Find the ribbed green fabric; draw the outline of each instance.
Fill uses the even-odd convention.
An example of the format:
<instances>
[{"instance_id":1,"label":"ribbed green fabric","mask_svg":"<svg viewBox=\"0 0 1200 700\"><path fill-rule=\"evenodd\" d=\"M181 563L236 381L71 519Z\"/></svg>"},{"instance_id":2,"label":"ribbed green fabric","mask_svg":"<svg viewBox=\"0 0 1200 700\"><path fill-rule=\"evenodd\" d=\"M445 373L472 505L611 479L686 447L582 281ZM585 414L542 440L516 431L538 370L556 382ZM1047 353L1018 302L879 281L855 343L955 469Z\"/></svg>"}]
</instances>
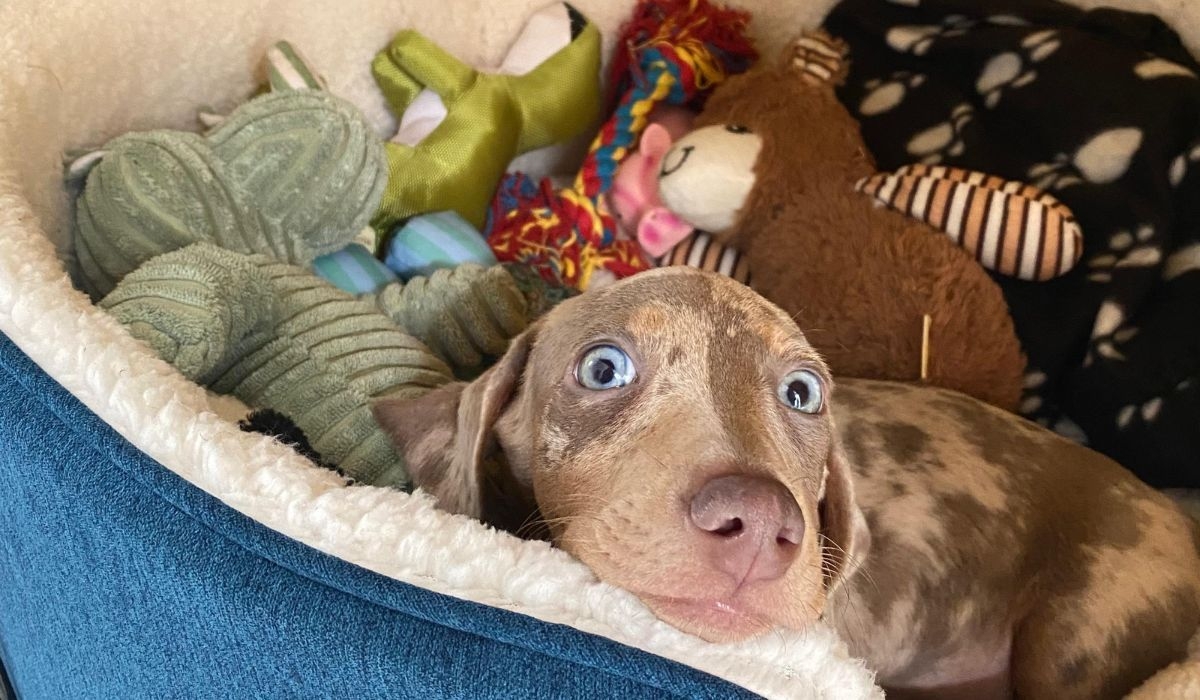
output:
<instances>
[{"instance_id":1,"label":"ribbed green fabric","mask_svg":"<svg viewBox=\"0 0 1200 700\"><path fill-rule=\"evenodd\" d=\"M354 106L322 91L308 90L266 94L243 105L207 137L166 130L127 134L107 143L105 155L91 171L77 205L76 247L79 259L80 283L95 299L104 296L125 275L153 257L194 243L211 242L238 253L262 253L293 264L306 265L318 256L344 247L367 225L386 184L386 162L382 144Z\"/></svg>"},{"instance_id":2,"label":"ribbed green fabric","mask_svg":"<svg viewBox=\"0 0 1200 700\"><path fill-rule=\"evenodd\" d=\"M196 244L153 259L125 277L99 304L192 380L257 407L273 408L294 421L324 460L337 465L349 476L364 483L404 487L409 483L403 463L371 415L370 400L383 396L415 396L453 379L450 368L367 300L357 299L337 289L305 269L278 262L266 256L236 253L210 244Z\"/></svg>"},{"instance_id":3,"label":"ribbed green fabric","mask_svg":"<svg viewBox=\"0 0 1200 700\"><path fill-rule=\"evenodd\" d=\"M506 350L509 340L525 328L532 318L526 298L506 269L499 266L487 267L467 263L456 268L438 270L428 277L415 277L405 284L388 284L374 297L379 307L385 314L415 337L420 338L434 353L452 366L459 377L474 376L487 359L499 356Z\"/></svg>"}]
</instances>

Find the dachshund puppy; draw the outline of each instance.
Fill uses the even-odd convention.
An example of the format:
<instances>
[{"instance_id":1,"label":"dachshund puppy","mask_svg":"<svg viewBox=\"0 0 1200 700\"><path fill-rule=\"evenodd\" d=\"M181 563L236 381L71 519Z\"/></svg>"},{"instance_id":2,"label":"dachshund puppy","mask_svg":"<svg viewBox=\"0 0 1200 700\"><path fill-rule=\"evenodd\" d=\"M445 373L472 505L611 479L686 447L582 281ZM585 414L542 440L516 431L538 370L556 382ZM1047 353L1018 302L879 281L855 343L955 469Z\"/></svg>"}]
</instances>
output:
<instances>
[{"instance_id":1,"label":"dachshund puppy","mask_svg":"<svg viewBox=\"0 0 1200 700\"><path fill-rule=\"evenodd\" d=\"M374 410L406 459L416 484L434 495L440 507L515 531L536 519L553 542L591 567L601 579L635 592L662 620L711 641L739 640L777 627L801 629L823 618L875 669L890 697L1116 698L1183 655L1200 622L1200 561L1197 526L1169 500L1108 459L1011 414L948 390L876 381L834 379L790 316L730 278L686 268L663 268L564 302L518 338L498 364L472 383L449 384L413 401L382 400Z\"/></svg>"}]
</instances>

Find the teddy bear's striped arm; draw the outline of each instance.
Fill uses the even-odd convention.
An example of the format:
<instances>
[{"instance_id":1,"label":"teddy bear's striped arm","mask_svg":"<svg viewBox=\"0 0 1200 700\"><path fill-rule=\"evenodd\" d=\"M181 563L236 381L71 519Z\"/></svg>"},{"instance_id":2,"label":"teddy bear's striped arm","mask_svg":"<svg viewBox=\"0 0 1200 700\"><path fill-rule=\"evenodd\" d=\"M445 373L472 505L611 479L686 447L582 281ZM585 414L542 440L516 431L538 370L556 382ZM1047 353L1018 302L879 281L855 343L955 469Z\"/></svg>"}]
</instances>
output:
<instances>
[{"instance_id":1,"label":"teddy bear's striped arm","mask_svg":"<svg viewBox=\"0 0 1200 700\"><path fill-rule=\"evenodd\" d=\"M952 167L916 165L902 168L893 173L882 173L860 180L856 189L872 197L877 204L901 212L946 234L988 269L1025 280L1042 281L1062 275L1071 270L1082 254L1082 232L1070 209L1054 197L1027 184Z\"/></svg>"}]
</instances>

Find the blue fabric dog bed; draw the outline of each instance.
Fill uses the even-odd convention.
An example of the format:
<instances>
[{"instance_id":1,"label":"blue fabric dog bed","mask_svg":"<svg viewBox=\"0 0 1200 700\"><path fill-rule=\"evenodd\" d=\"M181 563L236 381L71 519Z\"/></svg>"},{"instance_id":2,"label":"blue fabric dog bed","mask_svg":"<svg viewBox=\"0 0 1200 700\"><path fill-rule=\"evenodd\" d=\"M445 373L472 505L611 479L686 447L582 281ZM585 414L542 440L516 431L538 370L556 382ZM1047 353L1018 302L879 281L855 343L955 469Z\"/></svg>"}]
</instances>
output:
<instances>
[{"instance_id":1,"label":"blue fabric dog bed","mask_svg":"<svg viewBox=\"0 0 1200 700\"><path fill-rule=\"evenodd\" d=\"M445 596L381 576L313 550L260 525L189 484L130 445L4 338L0 345L0 523L0 653L18 698L259 697L566 698L755 697L750 692L685 666L568 627Z\"/></svg>"},{"instance_id":2,"label":"blue fabric dog bed","mask_svg":"<svg viewBox=\"0 0 1200 700\"><path fill-rule=\"evenodd\" d=\"M323 69L333 91L357 104L384 138L396 129L368 72L371 58L399 27L416 27L463 60L483 67L508 46L526 17L548 0L443 0L436 7L406 0L345 0L335 3L228 0L154 5L128 0L98 3L0 2L0 660L18 698L263 697L694 697L883 698L870 673L823 625L728 645L710 645L659 622L633 595L599 582L582 564L542 543L522 542L470 520L436 511L427 496L350 485L269 438L240 431L201 389L154 356L69 283L71 209L61 183L64 151L96 145L135 128L195 129L197 109L225 112L253 92L265 47L285 37ZM816 27L834 0L732 0L751 11L763 54L774 53L802 27ZM611 38L633 0L578 0L576 6ZM548 173L565 151L523 157L521 170ZM1200 28L1200 4L1178 4L1172 25Z\"/></svg>"},{"instance_id":3,"label":"blue fabric dog bed","mask_svg":"<svg viewBox=\"0 0 1200 700\"><path fill-rule=\"evenodd\" d=\"M428 495L350 484L271 438L238 430L239 414L160 360L72 285L71 201L62 181L64 154L104 143L123 132L155 128L196 129L198 110L226 113L259 85L265 48L286 38L319 67L334 93L356 103L384 139L397 128L370 75L371 57L399 28L415 27L472 65L490 66L544 0L444 0L433 13L426 4L401 0L345 0L337 3L225 0L155 6L129 0L102 3L0 3L0 630L0 658L18 698L139 697L677 697L882 698L869 672L824 625L725 645L709 644L660 622L633 594L600 582L582 563L542 542L524 542L470 519L439 512ZM789 0L737 0L761 19L766 52L819 20L830 0L799 8ZM634 0L578 0L577 6L611 40ZM567 151L525 157L517 167L536 174L552 172Z\"/></svg>"}]
</instances>

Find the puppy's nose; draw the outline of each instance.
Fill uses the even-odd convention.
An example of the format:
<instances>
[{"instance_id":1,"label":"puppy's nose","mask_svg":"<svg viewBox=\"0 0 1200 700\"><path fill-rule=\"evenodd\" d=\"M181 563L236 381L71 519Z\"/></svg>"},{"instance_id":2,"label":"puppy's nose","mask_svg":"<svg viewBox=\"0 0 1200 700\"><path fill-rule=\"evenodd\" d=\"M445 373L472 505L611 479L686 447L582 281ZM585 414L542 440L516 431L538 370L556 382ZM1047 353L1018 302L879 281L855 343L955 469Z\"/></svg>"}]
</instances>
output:
<instances>
[{"instance_id":1,"label":"puppy's nose","mask_svg":"<svg viewBox=\"0 0 1200 700\"><path fill-rule=\"evenodd\" d=\"M796 555L803 537L805 525L799 506L784 485L778 481L757 477L736 475L716 478L706 483L694 496L690 505L690 518L703 540L712 564L742 584L779 578L786 572Z\"/></svg>"}]
</instances>

